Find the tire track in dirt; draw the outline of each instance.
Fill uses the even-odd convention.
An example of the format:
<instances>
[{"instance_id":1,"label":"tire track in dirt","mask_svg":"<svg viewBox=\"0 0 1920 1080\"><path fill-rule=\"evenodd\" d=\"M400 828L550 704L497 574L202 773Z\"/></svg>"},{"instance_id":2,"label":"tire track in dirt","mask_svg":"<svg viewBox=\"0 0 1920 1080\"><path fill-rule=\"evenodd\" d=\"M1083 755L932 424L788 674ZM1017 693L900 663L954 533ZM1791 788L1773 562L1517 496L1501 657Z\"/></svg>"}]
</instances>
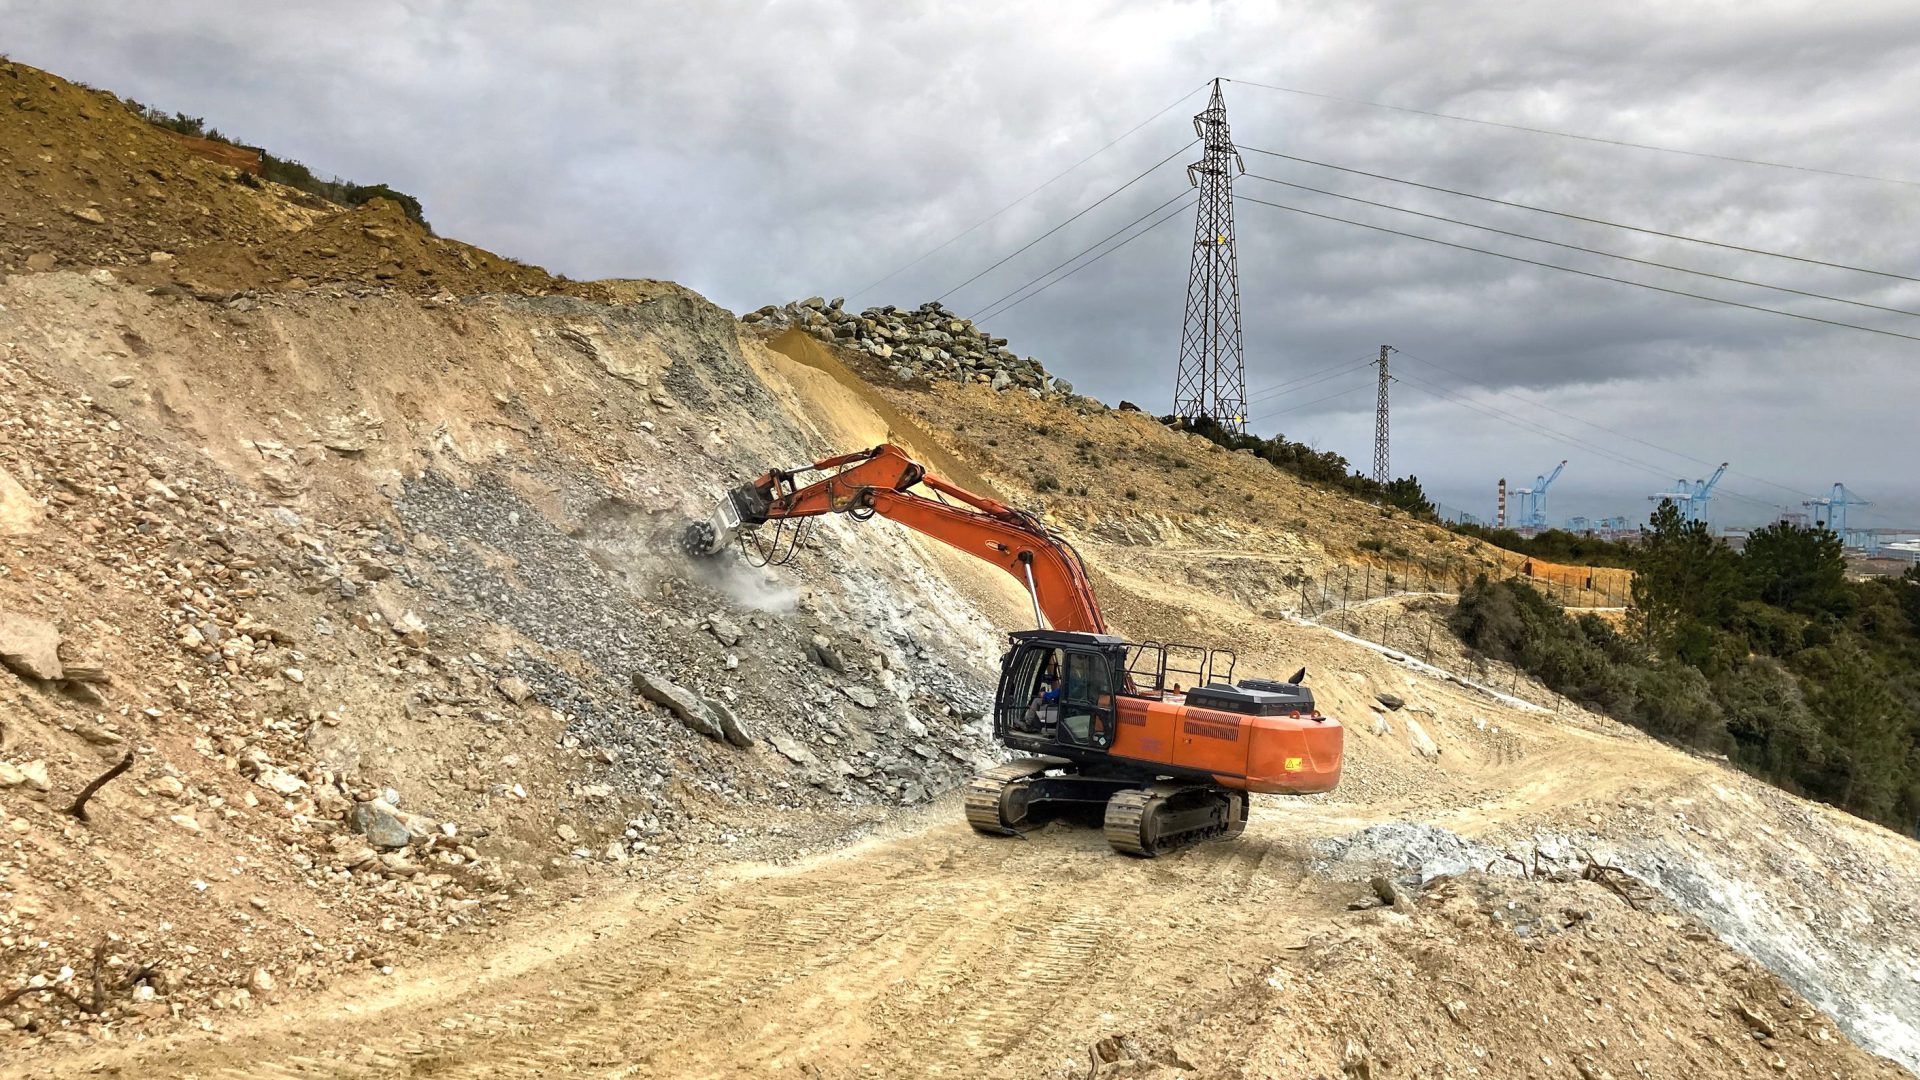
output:
<instances>
[{"instance_id":1,"label":"tire track in dirt","mask_svg":"<svg viewBox=\"0 0 1920 1080\"><path fill-rule=\"evenodd\" d=\"M435 978L430 991L352 1016L280 1016L235 1041L131 1053L137 1063L86 1062L40 1075L166 1075L203 1078L422 1077L698 1077L792 1073L990 1077L1031 1075L1034 1061L1076 1056L1117 1018L1144 1023L1278 948L1300 919L1336 908L1327 897L1309 895L1297 860L1265 838L1210 845L1151 862L1115 857L1096 830L1058 826L1020 840L976 836L959 825L941 825L922 833L730 883L677 901L506 977Z\"/></svg>"}]
</instances>

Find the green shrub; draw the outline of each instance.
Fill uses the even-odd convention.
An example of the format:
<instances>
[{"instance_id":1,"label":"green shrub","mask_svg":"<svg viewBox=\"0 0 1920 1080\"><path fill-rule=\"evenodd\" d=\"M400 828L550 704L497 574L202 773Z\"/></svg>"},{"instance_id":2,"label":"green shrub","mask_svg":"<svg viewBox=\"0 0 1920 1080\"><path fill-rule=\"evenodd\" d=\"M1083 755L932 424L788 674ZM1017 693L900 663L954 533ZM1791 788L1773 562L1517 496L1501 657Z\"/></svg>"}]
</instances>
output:
<instances>
[{"instance_id":1,"label":"green shrub","mask_svg":"<svg viewBox=\"0 0 1920 1080\"><path fill-rule=\"evenodd\" d=\"M307 166L295 160L280 158L261 150L262 175L267 179L348 208L361 206L375 198L389 199L399 205L410 220L430 232L431 228L424 216L422 205L416 197L383 184L361 185L337 177L322 179ZM181 111L169 114L128 98L122 100L135 114L150 123L186 135L234 145L244 145L205 124L204 118L189 116Z\"/></svg>"}]
</instances>

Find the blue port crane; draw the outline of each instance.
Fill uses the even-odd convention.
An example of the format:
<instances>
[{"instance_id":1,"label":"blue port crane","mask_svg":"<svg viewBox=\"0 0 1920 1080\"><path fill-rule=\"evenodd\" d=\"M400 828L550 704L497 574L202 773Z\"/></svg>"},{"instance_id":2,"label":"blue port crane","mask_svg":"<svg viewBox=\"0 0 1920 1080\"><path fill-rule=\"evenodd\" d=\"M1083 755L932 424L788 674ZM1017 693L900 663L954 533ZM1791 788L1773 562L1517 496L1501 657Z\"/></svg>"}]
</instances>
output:
<instances>
[{"instance_id":1,"label":"blue port crane","mask_svg":"<svg viewBox=\"0 0 1920 1080\"><path fill-rule=\"evenodd\" d=\"M1709 478L1689 481L1684 478L1678 480L1673 490L1653 493L1648 496L1650 502L1672 501L1684 521L1706 522L1709 517L1709 506L1714 490L1729 467L1724 461Z\"/></svg>"},{"instance_id":2,"label":"blue port crane","mask_svg":"<svg viewBox=\"0 0 1920 1080\"><path fill-rule=\"evenodd\" d=\"M1543 529L1547 527L1546 508L1546 497L1549 489L1562 473L1568 461L1562 460L1549 475L1537 476L1533 487L1517 489L1514 494L1519 500L1517 522L1522 528Z\"/></svg>"},{"instance_id":3,"label":"blue port crane","mask_svg":"<svg viewBox=\"0 0 1920 1080\"><path fill-rule=\"evenodd\" d=\"M1847 520L1849 507L1863 507L1872 505L1869 501L1856 496L1842 483L1836 482L1828 495L1807 500L1801 504L1810 510L1814 525L1828 528L1847 542L1848 533Z\"/></svg>"}]
</instances>

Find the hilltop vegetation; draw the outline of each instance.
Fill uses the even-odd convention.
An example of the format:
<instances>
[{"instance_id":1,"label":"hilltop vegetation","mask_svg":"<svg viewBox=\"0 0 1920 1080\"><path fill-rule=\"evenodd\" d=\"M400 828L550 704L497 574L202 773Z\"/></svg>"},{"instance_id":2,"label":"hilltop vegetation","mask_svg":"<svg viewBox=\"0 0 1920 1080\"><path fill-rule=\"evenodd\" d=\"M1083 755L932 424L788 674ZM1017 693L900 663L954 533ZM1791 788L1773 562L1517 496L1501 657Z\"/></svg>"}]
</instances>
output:
<instances>
[{"instance_id":1,"label":"hilltop vegetation","mask_svg":"<svg viewBox=\"0 0 1920 1080\"><path fill-rule=\"evenodd\" d=\"M1397 478L1383 484L1354 470L1344 456L1332 451L1323 451L1278 435L1269 438L1227 431L1209 417L1177 418L1168 415L1161 420L1172 427L1196 433L1230 450L1244 450L1304 480L1367 500L1397 507L1423 519L1436 520L1434 506L1426 497L1417 476Z\"/></svg>"},{"instance_id":2,"label":"hilltop vegetation","mask_svg":"<svg viewBox=\"0 0 1920 1080\"><path fill-rule=\"evenodd\" d=\"M1636 558L1632 618L1624 633L1590 613L1571 620L1555 601L1520 583L1480 579L1463 594L1451 625L1467 643L1492 658L1515 663L1567 696L1675 743L1721 753L1761 778L1912 834L1920 817L1920 573L1850 582L1845 576L1841 540L1830 531L1781 523L1757 530L1740 553L1713 538L1704 523L1684 521L1668 503L1655 514Z\"/></svg>"},{"instance_id":3,"label":"hilltop vegetation","mask_svg":"<svg viewBox=\"0 0 1920 1080\"><path fill-rule=\"evenodd\" d=\"M376 198L391 200L400 206L412 222L430 231L420 200L385 184L363 185L337 177L323 179L298 160L280 158L261 148L262 177L344 207L359 207ZM205 118L191 116L183 112L169 112L145 105L131 98L124 98L124 103L137 115L152 124L181 134L236 146L244 145L205 123Z\"/></svg>"},{"instance_id":4,"label":"hilltop vegetation","mask_svg":"<svg viewBox=\"0 0 1920 1080\"><path fill-rule=\"evenodd\" d=\"M1634 545L1559 529L1549 529L1531 536L1525 536L1512 529L1463 523L1448 525L1454 532L1479 539L1507 550L1553 562L1574 565L1633 568L1636 549Z\"/></svg>"}]
</instances>

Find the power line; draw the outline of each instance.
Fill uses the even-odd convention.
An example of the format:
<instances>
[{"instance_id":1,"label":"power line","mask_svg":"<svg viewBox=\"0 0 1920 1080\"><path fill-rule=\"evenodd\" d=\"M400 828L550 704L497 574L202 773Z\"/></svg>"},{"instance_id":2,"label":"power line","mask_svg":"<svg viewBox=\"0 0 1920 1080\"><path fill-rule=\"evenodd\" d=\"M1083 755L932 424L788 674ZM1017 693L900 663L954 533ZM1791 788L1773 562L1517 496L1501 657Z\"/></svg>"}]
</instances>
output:
<instances>
[{"instance_id":1,"label":"power line","mask_svg":"<svg viewBox=\"0 0 1920 1080\"><path fill-rule=\"evenodd\" d=\"M1595 279L1607 281L1748 310L1761 312L1884 336L1920 342L1919 336L1746 303L1574 268L1366 223L1283 204L1238 195L1242 200L1313 217L1423 241Z\"/></svg>"},{"instance_id":2,"label":"power line","mask_svg":"<svg viewBox=\"0 0 1920 1080\"><path fill-rule=\"evenodd\" d=\"M1371 362L1366 358L1357 358L1337 362L1311 372L1285 379L1273 384L1256 389L1254 394L1263 394L1276 391L1292 384L1325 372L1349 365L1365 362Z\"/></svg>"},{"instance_id":3,"label":"power line","mask_svg":"<svg viewBox=\"0 0 1920 1080\"><path fill-rule=\"evenodd\" d=\"M1164 165L1178 157L1201 141L1195 138L1120 186L990 266L976 273L971 277L936 297L936 302L944 299L1006 263L1122 192Z\"/></svg>"},{"instance_id":4,"label":"power line","mask_svg":"<svg viewBox=\"0 0 1920 1080\"><path fill-rule=\"evenodd\" d=\"M1250 418L1249 422L1269 419L1304 409L1365 390L1371 389L1373 384L1370 382L1284 409L1269 412Z\"/></svg>"},{"instance_id":5,"label":"power line","mask_svg":"<svg viewBox=\"0 0 1920 1080\"><path fill-rule=\"evenodd\" d=\"M1369 360L1337 370L1317 378L1301 380L1281 388L1272 389L1250 397L1249 404L1254 400L1279 394L1290 394L1328 380L1371 365L1374 362Z\"/></svg>"},{"instance_id":6,"label":"power line","mask_svg":"<svg viewBox=\"0 0 1920 1080\"><path fill-rule=\"evenodd\" d=\"M1920 181L1793 164L1594 136L1369 101L1250 81L1228 79L1238 84L1303 96L1485 126L1601 144L1758 166L1916 187L1920 187Z\"/></svg>"},{"instance_id":7,"label":"power line","mask_svg":"<svg viewBox=\"0 0 1920 1080\"><path fill-rule=\"evenodd\" d=\"M856 297L874 289L989 223L1102 154L1206 87L1206 82L1188 91L1085 157L974 224L875 281L849 294L849 298Z\"/></svg>"},{"instance_id":8,"label":"power line","mask_svg":"<svg viewBox=\"0 0 1920 1080\"><path fill-rule=\"evenodd\" d=\"M1006 294L982 306L978 311L983 313L991 310L1004 301L1023 291L1029 286L1070 264L1092 249L1096 248L1164 209L1169 205L1191 194L1191 188L1184 188L1173 196L1092 245ZM977 320L981 315L977 313L971 317Z\"/></svg>"},{"instance_id":9,"label":"power line","mask_svg":"<svg viewBox=\"0 0 1920 1080\"><path fill-rule=\"evenodd\" d=\"M1472 228L1495 234L1656 268L1701 276L1707 278L1895 314L1920 317L1920 312L1854 300L1635 257L1540 237L1464 220L1426 212L1248 172L1249 178L1436 221Z\"/></svg>"},{"instance_id":10,"label":"power line","mask_svg":"<svg viewBox=\"0 0 1920 1080\"><path fill-rule=\"evenodd\" d=\"M1535 434L1587 451L1609 461L1644 471L1663 480L1670 478L1670 471L1566 433L1457 394L1420 377L1402 372L1402 377L1411 384L1429 394ZM1722 487L1719 491L1741 500L1770 508L1778 507L1778 503Z\"/></svg>"},{"instance_id":11,"label":"power line","mask_svg":"<svg viewBox=\"0 0 1920 1080\"><path fill-rule=\"evenodd\" d=\"M1176 206L1151 224L1069 271L1028 294L995 311L984 313L978 318L995 317L1006 313L1104 258L1177 216L1184 207Z\"/></svg>"},{"instance_id":12,"label":"power line","mask_svg":"<svg viewBox=\"0 0 1920 1080\"><path fill-rule=\"evenodd\" d=\"M1342 361L1299 376L1260 388L1252 393L1249 400L1288 391L1318 375L1338 369L1349 370L1372 363L1372 359L1363 357L1355 359Z\"/></svg>"},{"instance_id":13,"label":"power line","mask_svg":"<svg viewBox=\"0 0 1920 1080\"><path fill-rule=\"evenodd\" d=\"M1600 431L1700 465L1712 467L1715 462L1653 443L1634 435L1614 429L1555 407L1539 400L1510 390L1489 390L1493 395L1509 397L1514 400L1581 423ZM1811 497L1811 493L1759 476L1729 469L1730 474L1759 482L1800 497ZM1471 377L1437 362L1401 350L1402 356L1451 375L1464 381L1471 381Z\"/></svg>"},{"instance_id":14,"label":"power line","mask_svg":"<svg viewBox=\"0 0 1920 1080\"><path fill-rule=\"evenodd\" d=\"M1911 282L1920 282L1918 277L1713 240L1602 219L1391 176L1248 146L1240 146L1243 151L1257 154L1502 206L1520 209L1586 223L1601 225L1633 232L1728 250Z\"/></svg>"}]
</instances>

